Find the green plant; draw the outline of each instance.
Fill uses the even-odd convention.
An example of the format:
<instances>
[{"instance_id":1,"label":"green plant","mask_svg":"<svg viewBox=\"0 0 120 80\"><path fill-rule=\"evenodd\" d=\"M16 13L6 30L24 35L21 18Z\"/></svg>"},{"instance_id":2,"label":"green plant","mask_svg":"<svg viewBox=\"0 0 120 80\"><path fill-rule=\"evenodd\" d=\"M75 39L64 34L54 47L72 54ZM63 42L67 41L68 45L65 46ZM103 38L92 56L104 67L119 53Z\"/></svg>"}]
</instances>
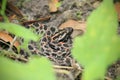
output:
<instances>
[{"instance_id":1,"label":"green plant","mask_svg":"<svg viewBox=\"0 0 120 80\"><path fill-rule=\"evenodd\" d=\"M32 40L36 41L41 37L35 34L31 31L27 29L22 26L16 24L10 23L9 22L9 21L6 15L5 14L6 7L7 1L8 0L2 0L2 4L1 8L0 13L3 17L5 22L0 22L0 30L4 30L3 29L17 36L17 37L21 37L24 38L24 42L22 46L20 46L26 49L27 49L28 42L31 40ZM24 32L25 32L25 33L24 34ZM30 35L32 36L29 36Z\"/></svg>"},{"instance_id":2,"label":"green plant","mask_svg":"<svg viewBox=\"0 0 120 80\"><path fill-rule=\"evenodd\" d=\"M81 37L79 37L75 38L72 51L73 55L78 61L79 63L83 65L85 69L84 70L82 79L85 80L96 80L101 79L99 80L104 80L104 76L108 66L110 65L120 57L120 40L117 34L118 21L116 12L114 8L113 0L103 0L103 1L99 7L94 11L92 13L88 18L87 23L87 30L85 34Z\"/></svg>"},{"instance_id":3,"label":"green plant","mask_svg":"<svg viewBox=\"0 0 120 80\"><path fill-rule=\"evenodd\" d=\"M7 23L9 22L5 23L2 23L1 21L0 26L0 30L4 29L5 30L17 36L17 37L21 37L24 38L24 44L23 45L25 46L21 46L25 48L26 48L29 41L32 40L37 41L39 38L39 36L35 34L31 31L27 29L26 28L19 25L12 23ZM30 36L29 37L29 35L30 35Z\"/></svg>"},{"instance_id":4,"label":"green plant","mask_svg":"<svg viewBox=\"0 0 120 80\"><path fill-rule=\"evenodd\" d=\"M55 75L54 77L53 69L51 65L51 62L45 58L42 58L36 57L33 59L32 59L27 63L22 63L14 61L13 61L2 56L0 56L0 79L3 80L55 80Z\"/></svg>"},{"instance_id":5,"label":"green plant","mask_svg":"<svg viewBox=\"0 0 120 80\"><path fill-rule=\"evenodd\" d=\"M51 63L48 59L44 58L37 57L31 58L31 60L25 64L26 63L22 63L15 61L13 61L2 56L4 51L1 51L0 54L0 79L3 80L55 80L55 78L52 66L51 67ZM24 38L24 45L23 43L25 50L27 46L29 41L32 40L36 41L41 37L35 34L31 31L21 26L16 24L10 23L9 22L5 14L5 9L7 0L2 0L2 5L1 14L3 17L5 21L6 22L0 22L0 30L5 30L13 34L18 37L18 36ZM7 51L8 54L12 54L11 52ZM49 76L49 77L46 76L50 75ZM22 47L23 49L23 46Z\"/></svg>"},{"instance_id":6,"label":"green plant","mask_svg":"<svg viewBox=\"0 0 120 80\"><path fill-rule=\"evenodd\" d=\"M33 57L29 62L25 64L26 63L21 63L14 61L9 60L11 59L7 59L1 55L4 54L1 50L0 61L0 67L1 65L0 72L0 76L2 80L34 80L32 79L39 80L55 80L54 72L53 72L50 61L44 58L36 57L35 56L33 60ZM17 36L24 38L25 44L24 42L25 47L25 51L28 44L29 41L32 40L37 41L39 37L40 36L38 36L31 31L19 25L11 23L0 23L0 30L4 29L5 30L11 33L16 35ZM49 77L46 77L46 75L49 75ZM9 54L11 53L12 54L10 51ZM23 49L23 46L22 47Z\"/></svg>"}]
</instances>

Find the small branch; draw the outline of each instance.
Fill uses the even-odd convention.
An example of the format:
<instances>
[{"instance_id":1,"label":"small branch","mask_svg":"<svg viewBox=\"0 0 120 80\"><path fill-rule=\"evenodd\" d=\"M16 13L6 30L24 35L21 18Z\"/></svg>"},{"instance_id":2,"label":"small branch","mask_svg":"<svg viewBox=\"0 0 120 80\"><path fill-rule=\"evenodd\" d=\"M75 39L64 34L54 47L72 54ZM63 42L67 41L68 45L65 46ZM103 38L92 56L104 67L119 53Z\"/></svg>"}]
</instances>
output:
<instances>
[{"instance_id":1,"label":"small branch","mask_svg":"<svg viewBox=\"0 0 120 80\"><path fill-rule=\"evenodd\" d=\"M17 38L16 35L13 40L10 44L8 51L11 51L14 44Z\"/></svg>"},{"instance_id":2,"label":"small branch","mask_svg":"<svg viewBox=\"0 0 120 80\"><path fill-rule=\"evenodd\" d=\"M63 66L54 65L53 67L57 69L73 69L73 67Z\"/></svg>"},{"instance_id":3,"label":"small branch","mask_svg":"<svg viewBox=\"0 0 120 80\"><path fill-rule=\"evenodd\" d=\"M65 74L72 80L74 80L74 78L72 74L68 71L66 70L62 70L59 69L55 70L55 72L61 74Z\"/></svg>"}]
</instances>

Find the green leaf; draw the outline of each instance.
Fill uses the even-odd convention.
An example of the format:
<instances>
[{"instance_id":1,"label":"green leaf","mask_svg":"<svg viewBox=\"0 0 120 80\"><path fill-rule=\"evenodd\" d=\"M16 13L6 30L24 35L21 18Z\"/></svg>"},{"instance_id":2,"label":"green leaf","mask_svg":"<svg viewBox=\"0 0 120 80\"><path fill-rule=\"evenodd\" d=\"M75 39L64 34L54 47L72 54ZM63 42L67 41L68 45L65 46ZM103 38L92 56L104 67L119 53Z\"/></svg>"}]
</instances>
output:
<instances>
[{"instance_id":1,"label":"green leaf","mask_svg":"<svg viewBox=\"0 0 120 80\"><path fill-rule=\"evenodd\" d=\"M22 26L16 24L10 23L2 23L1 21L0 26L1 31L3 29L4 29L9 32L16 35L17 36L24 38L24 43L19 47L21 47L27 50L28 42L31 40L38 41L38 39L42 36L39 36L33 33L32 30L29 30Z\"/></svg>"},{"instance_id":2,"label":"green leaf","mask_svg":"<svg viewBox=\"0 0 120 80\"><path fill-rule=\"evenodd\" d=\"M87 30L84 36L75 38L73 46L73 51L72 49L73 56L77 59L79 63L83 65L85 68L83 76L83 80L94 80L102 78L103 79L105 72L106 68L115 61L117 60L120 55L120 40L117 34L117 30L118 24L117 14L114 8L113 0L104 0L98 8L92 12L92 14L88 17L87 24Z\"/></svg>"},{"instance_id":3,"label":"green leaf","mask_svg":"<svg viewBox=\"0 0 120 80\"><path fill-rule=\"evenodd\" d=\"M41 58L39 57L40 58L31 59L30 62L26 63L25 65L25 63L21 63L13 61L10 60L5 58L6 57L0 57L0 79L3 80L55 80L55 78L52 66L51 65L50 61L45 58Z\"/></svg>"},{"instance_id":4,"label":"green leaf","mask_svg":"<svg viewBox=\"0 0 120 80\"><path fill-rule=\"evenodd\" d=\"M26 28L16 24L10 23L0 23L0 29L4 29L10 32L11 33L15 34L17 36L22 37L26 40L29 41L27 40L32 40L37 41L38 40L38 36L36 35L31 31L27 29Z\"/></svg>"}]
</instances>

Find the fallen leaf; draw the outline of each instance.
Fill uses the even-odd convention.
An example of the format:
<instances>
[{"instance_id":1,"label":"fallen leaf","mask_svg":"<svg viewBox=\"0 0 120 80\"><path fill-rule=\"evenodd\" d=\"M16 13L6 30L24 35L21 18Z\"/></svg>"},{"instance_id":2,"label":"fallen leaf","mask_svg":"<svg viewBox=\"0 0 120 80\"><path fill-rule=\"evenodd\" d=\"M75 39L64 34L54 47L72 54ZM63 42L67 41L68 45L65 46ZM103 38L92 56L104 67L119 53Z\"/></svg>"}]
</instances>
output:
<instances>
[{"instance_id":1,"label":"fallen leaf","mask_svg":"<svg viewBox=\"0 0 120 80\"><path fill-rule=\"evenodd\" d=\"M5 40L3 41L8 42L12 43L13 39L10 35L3 31L0 31L0 39ZM15 41L14 46L17 47L20 45L19 42Z\"/></svg>"},{"instance_id":2,"label":"fallen leaf","mask_svg":"<svg viewBox=\"0 0 120 80\"><path fill-rule=\"evenodd\" d=\"M50 12L56 12L57 10L57 6L56 5L58 2L58 0L49 0L49 8Z\"/></svg>"},{"instance_id":3,"label":"fallen leaf","mask_svg":"<svg viewBox=\"0 0 120 80\"><path fill-rule=\"evenodd\" d=\"M73 38L84 33L86 30L86 23L82 21L78 21L80 22L73 20L69 20L65 22L66 23L61 24L59 28L62 29L68 27L72 27L74 30L72 36Z\"/></svg>"},{"instance_id":4,"label":"fallen leaf","mask_svg":"<svg viewBox=\"0 0 120 80\"><path fill-rule=\"evenodd\" d=\"M120 2L116 2L118 3L115 3L115 8L118 14L118 18L120 22Z\"/></svg>"}]
</instances>

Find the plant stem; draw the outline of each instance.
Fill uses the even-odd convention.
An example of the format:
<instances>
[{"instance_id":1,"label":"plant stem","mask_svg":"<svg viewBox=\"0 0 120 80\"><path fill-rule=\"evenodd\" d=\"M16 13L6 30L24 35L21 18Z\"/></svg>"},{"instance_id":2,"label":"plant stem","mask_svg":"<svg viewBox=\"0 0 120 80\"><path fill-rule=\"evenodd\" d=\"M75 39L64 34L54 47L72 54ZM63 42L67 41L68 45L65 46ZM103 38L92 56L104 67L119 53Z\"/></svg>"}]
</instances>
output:
<instances>
[{"instance_id":1,"label":"plant stem","mask_svg":"<svg viewBox=\"0 0 120 80\"><path fill-rule=\"evenodd\" d=\"M11 51L14 44L17 38L16 35L11 43L9 48L8 51Z\"/></svg>"},{"instance_id":2,"label":"plant stem","mask_svg":"<svg viewBox=\"0 0 120 80\"><path fill-rule=\"evenodd\" d=\"M3 17L5 21L5 22L9 22L9 21L6 15L5 14L6 7L7 1L8 0L2 0L2 4L1 8L0 13Z\"/></svg>"}]
</instances>

